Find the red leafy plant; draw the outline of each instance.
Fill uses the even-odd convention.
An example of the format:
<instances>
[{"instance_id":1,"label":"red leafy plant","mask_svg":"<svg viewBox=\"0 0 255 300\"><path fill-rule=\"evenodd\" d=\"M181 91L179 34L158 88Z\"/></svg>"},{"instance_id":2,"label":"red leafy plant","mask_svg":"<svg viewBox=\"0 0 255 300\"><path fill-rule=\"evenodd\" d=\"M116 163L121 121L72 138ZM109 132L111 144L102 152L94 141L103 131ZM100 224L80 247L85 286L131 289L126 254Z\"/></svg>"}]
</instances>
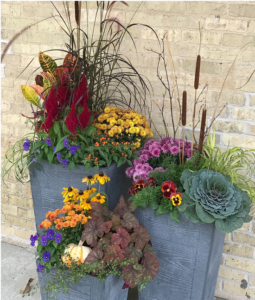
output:
<instances>
[{"instance_id":1,"label":"red leafy plant","mask_svg":"<svg viewBox=\"0 0 255 300\"><path fill-rule=\"evenodd\" d=\"M122 196L119 203L112 213L108 208L97 202L91 203L92 210L91 214L92 220L84 225L84 230L81 237L82 241L91 247L92 251L87 257L84 263L85 266L93 266L93 275L97 275L100 279L109 274L116 274L121 276L125 282L123 288L129 287L133 288L138 285L140 288L144 288L147 282L152 281L158 272L159 262L152 248L150 240L150 235L145 227L141 225L133 213L132 202L128 201L128 203Z\"/></svg>"}]
</instances>

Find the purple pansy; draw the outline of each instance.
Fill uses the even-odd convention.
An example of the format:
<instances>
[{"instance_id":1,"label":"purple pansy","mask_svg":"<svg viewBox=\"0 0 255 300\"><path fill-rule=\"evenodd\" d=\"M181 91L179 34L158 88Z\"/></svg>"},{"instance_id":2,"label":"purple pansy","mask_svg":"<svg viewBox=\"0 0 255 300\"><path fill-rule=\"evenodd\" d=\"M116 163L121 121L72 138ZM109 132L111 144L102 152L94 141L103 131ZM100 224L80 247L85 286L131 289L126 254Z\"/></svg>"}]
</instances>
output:
<instances>
[{"instance_id":1,"label":"purple pansy","mask_svg":"<svg viewBox=\"0 0 255 300\"><path fill-rule=\"evenodd\" d=\"M48 138L46 140L47 145L50 146L52 145L51 140L52 139Z\"/></svg>"},{"instance_id":2,"label":"purple pansy","mask_svg":"<svg viewBox=\"0 0 255 300\"><path fill-rule=\"evenodd\" d=\"M53 152L55 152L56 148L55 146L53 149Z\"/></svg>"},{"instance_id":3,"label":"purple pansy","mask_svg":"<svg viewBox=\"0 0 255 300\"><path fill-rule=\"evenodd\" d=\"M62 163L65 168L68 164L68 159L64 160L62 160Z\"/></svg>"},{"instance_id":4,"label":"purple pansy","mask_svg":"<svg viewBox=\"0 0 255 300\"><path fill-rule=\"evenodd\" d=\"M60 243L62 238L62 237L61 233L56 233L55 237L55 241L56 243Z\"/></svg>"},{"instance_id":5,"label":"purple pansy","mask_svg":"<svg viewBox=\"0 0 255 300\"><path fill-rule=\"evenodd\" d=\"M73 145L70 147L70 151L73 156L76 152L78 146Z\"/></svg>"},{"instance_id":6,"label":"purple pansy","mask_svg":"<svg viewBox=\"0 0 255 300\"><path fill-rule=\"evenodd\" d=\"M42 257L45 262L48 262L50 259L50 252L44 252L42 256Z\"/></svg>"},{"instance_id":7,"label":"purple pansy","mask_svg":"<svg viewBox=\"0 0 255 300\"><path fill-rule=\"evenodd\" d=\"M37 162L37 159L35 158L33 158L33 162Z\"/></svg>"},{"instance_id":8,"label":"purple pansy","mask_svg":"<svg viewBox=\"0 0 255 300\"><path fill-rule=\"evenodd\" d=\"M26 140L23 145L23 149L26 151L28 151L30 146L30 143L27 137Z\"/></svg>"},{"instance_id":9,"label":"purple pansy","mask_svg":"<svg viewBox=\"0 0 255 300\"><path fill-rule=\"evenodd\" d=\"M55 232L54 230L50 229L49 229L47 233L47 238L52 240L54 236Z\"/></svg>"},{"instance_id":10,"label":"purple pansy","mask_svg":"<svg viewBox=\"0 0 255 300\"><path fill-rule=\"evenodd\" d=\"M69 143L67 138L65 138L63 142L64 143L64 147L68 149L69 149Z\"/></svg>"},{"instance_id":11,"label":"purple pansy","mask_svg":"<svg viewBox=\"0 0 255 300\"><path fill-rule=\"evenodd\" d=\"M43 246L47 246L47 239L48 241L46 234L45 236L41 236L41 245Z\"/></svg>"},{"instance_id":12,"label":"purple pansy","mask_svg":"<svg viewBox=\"0 0 255 300\"><path fill-rule=\"evenodd\" d=\"M43 273L45 268L44 265L43 265L39 263L37 268L37 272L42 273Z\"/></svg>"},{"instance_id":13,"label":"purple pansy","mask_svg":"<svg viewBox=\"0 0 255 300\"><path fill-rule=\"evenodd\" d=\"M56 155L59 162L62 163L61 154L62 153L57 153L57 155Z\"/></svg>"},{"instance_id":14,"label":"purple pansy","mask_svg":"<svg viewBox=\"0 0 255 300\"><path fill-rule=\"evenodd\" d=\"M30 241L31 241L30 245L33 246L35 246L35 241L37 241L38 237L38 236L36 233L33 237L33 235L30 236Z\"/></svg>"},{"instance_id":15,"label":"purple pansy","mask_svg":"<svg viewBox=\"0 0 255 300\"><path fill-rule=\"evenodd\" d=\"M44 139L39 140L43 143L44 141Z\"/></svg>"}]
</instances>

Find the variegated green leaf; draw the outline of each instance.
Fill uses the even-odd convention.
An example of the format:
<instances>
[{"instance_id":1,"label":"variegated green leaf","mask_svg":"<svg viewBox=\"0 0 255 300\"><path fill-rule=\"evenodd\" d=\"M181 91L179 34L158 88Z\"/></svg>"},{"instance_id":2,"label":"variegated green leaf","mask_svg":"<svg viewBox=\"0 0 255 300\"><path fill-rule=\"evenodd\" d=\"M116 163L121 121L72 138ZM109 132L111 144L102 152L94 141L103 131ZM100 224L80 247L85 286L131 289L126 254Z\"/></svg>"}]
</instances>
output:
<instances>
[{"instance_id":1,"label":"variegated green leaf","mask_svg":"<svg viewBox=\"0 0 255 300\"><path fill-rule=\"evenodd\" d=\"M43 80L43 86L45 93L45 94L47 97L50 92L50 88L51 90L52 85L50 81L44 77Z\"/></svg>"},{"instance_id":2,"label":"variegated green leaf","mask_svg":"<svg viewBox=\"0 0 255 300\"><path fill-rule=\"evenodd\" d=\"M37 94L33 88L27 85L22 85L21 88L23 94L26 99L31 103L36 106L39 106L41 109L41 105L39 103L39 98Z\"/></svg>"},{"instance_id":3,"label":"variegated green leaf","mask_svg":"<svg viewBox=\"0 0 255 300\"><path fill-rule=\"evenodd\" d=\"M55 70L57 67L57 65L55 61L49 56L41 52L39 54L39 60L41 67L42 68L44 72L48 72L54 78L55 78L54 75Z\"/></svg>"}]
</instances>

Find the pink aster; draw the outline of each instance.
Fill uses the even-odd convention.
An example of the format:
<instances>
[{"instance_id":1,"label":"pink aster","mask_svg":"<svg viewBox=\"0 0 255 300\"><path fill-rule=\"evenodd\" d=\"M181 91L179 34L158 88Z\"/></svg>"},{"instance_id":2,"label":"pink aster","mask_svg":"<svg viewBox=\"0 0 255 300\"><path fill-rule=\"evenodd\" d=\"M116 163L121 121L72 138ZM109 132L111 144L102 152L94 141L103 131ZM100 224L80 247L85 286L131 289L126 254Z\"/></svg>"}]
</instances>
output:
<instances>
[{"instance_id":1,"label":"pink aster","mask_svg":"<svg viewBox=\"0 0 255 300\"><path fill-rule=\"evenodd\" d=\"M161 167L158 167L153 170L157 171L166 172L168 170Z\"/></svg>"},{"instance_id":2,"label":"pink aster","mask_svg":"<svg viewBox=\"0 0 255 300\"><path fill-rule=\"evenodd\" d=\"M159 148L154 148L152 151L152 155L155 157L159 157L160 156L160 152L161 152Z\"/></svg>"},{"instance_id":3,"label":"pink aster","mask_svg":"<svg viewBox=\"0 0 255 300\"><path fill-rule=\"evenodd\" d=\"M138 163L135 167L135 171L139 171L142 170L143 165L140 163Z\"/></svg>"},{"instance_id":4,"label":"pink aster","mask_svg":"<svg viewBox=\"0 0 255 300\"><path fill-rule=\"evenodd\" d=\"M144 163L147 161L149 160L147 159L149 159L147 155L144 154L139 157L139 162L143 164Z\"/></svg>"},{"instance_id":5,"label":"pink aster","mask_svg":"<svg viewBox=\"0 0 255 300\"><path fill-rule=\"evenodd\" d=\"M169 148L167 144L164 144L161 148L162 152L164 153L168 153L169 152Z\"/></svg>"},{"instance_id":6,"label":"pink aster","mask_svg":"<svg viewBox=\"0 0 255 300\"><path fill-rule=\"evenodd\" d=\"M133 175L134 171L135 171L133 167L128 167L125 172L127 177L131 178Z\"/></svg>"}]
</instances>

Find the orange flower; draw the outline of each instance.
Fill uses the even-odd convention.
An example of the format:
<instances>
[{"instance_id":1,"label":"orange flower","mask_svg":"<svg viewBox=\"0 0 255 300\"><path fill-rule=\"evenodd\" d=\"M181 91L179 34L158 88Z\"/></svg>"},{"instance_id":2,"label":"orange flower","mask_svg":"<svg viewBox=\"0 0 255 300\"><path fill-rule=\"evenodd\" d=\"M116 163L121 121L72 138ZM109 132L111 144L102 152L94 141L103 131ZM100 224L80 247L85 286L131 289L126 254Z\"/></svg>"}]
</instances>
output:
<instances>
[{"instance_id":1,"label":"orange flower","mask_svg":"<svg viewBox=\"0 0 255 300\"><path fill-rule=\"evenodd\" d=\"M56 226L57 229L61 229L63 227L63 223L59 222Z\"/></svg>"},{"instance_id":2,"label":"orange flower","mask_svg":"<svg viewBox=\"0 0 255 300\"><path fill-rule=\"evenodd\" d=\"M67 221L63 223L63 227L67 228L68 227L70 226L70 222L68 221Z\"/></svg>"},{"instance_id":3,"label":"orange flower","mask_svg":"<svg viewBox=\"0 0 255 300\"><path fill-rule=\"evenodd\" d=\"M57 214L54 212L53 211L50 215L50 220L54 220L56 218Z\"/></svg>"},{"instance_id":4,"label":"orange flower","mask_svg":"<svg viewBox=\"0 0 255 300\"><path fill-rule=\"evenodd\" d=\"M75 204L73 203L69 206L72 208L74 208Z\"/></svg>"},{"instance_id":5,"label":"orange flower","mask_svg":"<svg viewBox=\"0 0 255 300\"><path fill-rule=\"evenodd\" d=\"M73 215L72 221L77 223L79 220L80 222L79 218L78 214L77 216L76 214L74 217Z\"/></svg>"},{"instance_id":6,"label":"orange flower","mask_svg":"<svg viewBox=\"0 0 255 300\"><path fill-rule=\"evenodd\" d=\"M69 221L73 218L71 216L67 216L64 218L68 221Z\"/></svg>"},{"instance_id":7,"label":"orange flower","mask_svg":"<svg viewBox=\"0 0 255 300\"><path fill-rule=\"evenodd\" d=\"M58 208L55 212L57 215L61 213L61 210L59 209Z\"/></svg>"},{"instance_id":8,"label":"orange flower","mask_svg":"<svg viewBox=\"0 0 255 300\"><path fill-rule=\"evenodd\" d=\"M82 224L86 224L88 222L88 218L84 216L82 219Z\"/></svg>"},{"instance_id":9,"label":"orange flower","mask_svg":"<svg viewBox=\"0 0 255 300\"><path fill-rule=\"evenodd\" d=\"M56 218L54 222L56 224L60 222L60 218Z\"/></svg>"},{"instance_id":10,"label":"orange flower","mask_svg":"<svg viewBox=\"0 0 255 300\"><path fill-rule=\"evenodd\" d=\"M46 218L49 219L51 214L51 211L50 211L46 213Z\"/></svg>"},{"instance_id":11,"label":"orange flower","mask_svg":"<svg viewBox=\"0 0 255 300\"><path fill-rule=\"evenodd\" d=\"M44 224L44 227L47 229L52 226L52 222L48 221L47 220Z\"/></svg>"},{"instance_id":12,"label":"orange flower","mask_svg":"<svg viewBox=\"0 0 255 300\"><path fill-rule=\"evenodd\" d=\"M76 205L75 208L76 211L81 211L82 209L80 205Z\"/></svg>"},{"instance_id":13,"label":"orange flower","mask_svg":"<svg viewBox=\"0 0 255 300\"><path fill-rule=\"evenodd\" d=\"M40 224L39 227L39 229L43 229L44 225L43 227L43 224Z\"/></svg>"},{"instance_id":14,"label":"orange flower","mask_svg":"<svg viewBox=\"0 0 255 300\"><path fill-rule=\"evenodd\" d=\"M72 210L68 212L68 215L71 216L75 215L75 212Z\"/></svg>"},{"instance_id":15,"label":"orange flower","mask_svg":"<svg viewBox=\"0 0 255 300\"><path fill-rule=\"evenodd\" d=\"M66 219L63 217L61 217L60 220L62 222Z\"/></svg>"},{"instance_id":16,"label":"orange flower","mask_svg":"<svg viewBox=\"0 0 255 300\"><path fill-rule=\"evenodd\" d=\"M73 221L70 221L70 226L72 227L76 227L77 223Z\"/></svg>"},{"instance_id":17,"label":"orange flower","mask_svg":"<svg viewBox=\"0 0 255 300\"><path fill-rule=\"evenodd\" d=\"M98 141L97 143L96 141L95 146L98 147L99 145Z\"/></svg>"},{"instance_id":18,"label":"orange flower","mask_svg":"<svg viewBox=\"0 0 255 300\"><path fill-rule=\"evenodd\" d=\"M68 211L66 207L63 207L61 211L63 213L67 213L67 211Z\"/></svg>"},{"instance_id":19,"label":"orange flower","mask_svg":"<svg viewBox=\"0 0 255 300\"><path fill-rule=\"evenodd\" d=\"M71 209L71 205L67 205L63 207L66 207L67 211L70 211Z\"/></svg>"}]
</instances>

